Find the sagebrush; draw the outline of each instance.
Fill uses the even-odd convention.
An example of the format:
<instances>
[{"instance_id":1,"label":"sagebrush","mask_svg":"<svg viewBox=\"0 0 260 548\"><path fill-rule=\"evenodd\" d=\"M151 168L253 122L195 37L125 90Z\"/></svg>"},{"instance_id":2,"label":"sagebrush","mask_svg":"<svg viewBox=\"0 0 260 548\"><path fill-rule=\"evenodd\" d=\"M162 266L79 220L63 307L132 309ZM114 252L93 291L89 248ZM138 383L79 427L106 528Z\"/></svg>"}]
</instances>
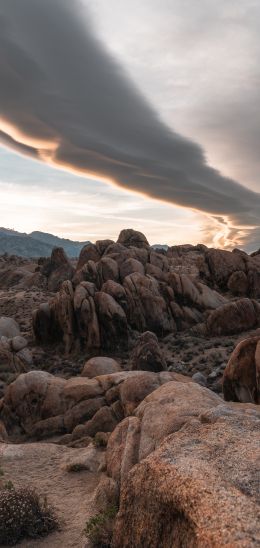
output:
<instances>
[{"instance_id":1,"label":"sagebrush","mask_svg":"<svg viewBox=\"0 0 260 548\"><path fill-rule=\"evenodd\" d=\"M59 528L59 521L54 510L48 503L46 498L39 495L35 490L27 488L13 488L8 489L4 488L0 490L0 545L14 545L25 537L35 538L43 536Z\"/></svg>"}]
</instances>

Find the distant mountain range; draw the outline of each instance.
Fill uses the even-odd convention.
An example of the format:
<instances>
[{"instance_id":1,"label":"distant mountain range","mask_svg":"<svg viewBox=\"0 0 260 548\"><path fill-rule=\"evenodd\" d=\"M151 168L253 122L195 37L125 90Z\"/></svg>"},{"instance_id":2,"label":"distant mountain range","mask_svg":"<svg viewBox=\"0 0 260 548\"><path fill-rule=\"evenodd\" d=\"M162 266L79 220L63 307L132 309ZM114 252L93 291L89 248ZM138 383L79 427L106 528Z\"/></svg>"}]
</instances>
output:
<instances>
[{"instance_id":1,"label":"distant mountain range","mask_svg":"<svg viewBox=\"0 0 260 548\"><path fill-rule=\"evenodd\" d=\"M82 242L69 240L69 239L60 238L51 234L38 231L35 231L29 234L25 233L21 233L17 231L0 227L0 255L6 253L23 257L31 257L50 256L53 248L56 247L63 247L66 253L70 257L78 257L83 246L90 242L88 241Z\"/></svg>"}]
</instances>

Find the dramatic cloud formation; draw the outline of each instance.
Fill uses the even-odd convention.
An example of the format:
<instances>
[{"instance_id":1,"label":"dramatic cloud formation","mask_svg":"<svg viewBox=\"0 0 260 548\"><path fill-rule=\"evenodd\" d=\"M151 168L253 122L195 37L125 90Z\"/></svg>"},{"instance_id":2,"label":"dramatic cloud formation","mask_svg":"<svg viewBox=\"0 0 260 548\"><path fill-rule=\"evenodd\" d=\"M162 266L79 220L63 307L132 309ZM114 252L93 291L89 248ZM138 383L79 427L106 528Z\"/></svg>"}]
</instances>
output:
<instances>
[{"instance_id":1,"label":"dramatic cloud formation","mask_svg":"<svg viewBox=\"0 0 260 548\"><path fill-rule=\"evenodd\" d=\"M253 241L259 228L260 208L260 195L225 177L207 165L203 151L199 146L169 129L159 118L156 113L95 35L91 22L84 19L78 2L66 0L46 0L39 2L32 0L0 0L0 138L4 144L49 163L58 164L105 179L121 187L161 200L204 212L214 218L214 223L222 225L221 235L224 245L230 239L235 243Z\"/></svg>"}]
</instances>

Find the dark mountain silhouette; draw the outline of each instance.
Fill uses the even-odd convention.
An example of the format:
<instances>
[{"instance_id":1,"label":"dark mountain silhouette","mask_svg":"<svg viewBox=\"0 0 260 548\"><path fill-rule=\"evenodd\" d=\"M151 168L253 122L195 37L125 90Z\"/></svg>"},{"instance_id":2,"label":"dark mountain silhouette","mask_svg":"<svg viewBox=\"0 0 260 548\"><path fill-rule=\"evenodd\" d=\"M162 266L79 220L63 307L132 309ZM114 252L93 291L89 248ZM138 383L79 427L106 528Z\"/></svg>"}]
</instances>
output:
<instances>
[{"instance_id":1,"label":"dark mountain silhouette","mask_svg":"<svg viewBox=\"0 0 260 548\"><path fill-rule=\"evenodd\" d=\"M29 257L50 256L53 248L56 247L63 247L66 253L70 257L78 257L81 249L88 241L82 242L69 240L69 239L60 238L51 234L38 231L35 231L29 234L20 232L2 227L0 227L0 255L5 253L12 254L24 257Z\"/></svg>"}]
</instances>

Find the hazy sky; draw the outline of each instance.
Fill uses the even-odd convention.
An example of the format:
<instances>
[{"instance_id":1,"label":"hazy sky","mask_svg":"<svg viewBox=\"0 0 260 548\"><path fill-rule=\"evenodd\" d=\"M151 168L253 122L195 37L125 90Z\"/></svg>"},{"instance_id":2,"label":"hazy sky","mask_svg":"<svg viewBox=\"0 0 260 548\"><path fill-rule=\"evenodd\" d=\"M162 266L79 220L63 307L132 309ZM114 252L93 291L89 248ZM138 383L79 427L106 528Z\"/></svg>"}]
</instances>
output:
<instances>
[{"instance_id":1,"label":"hazy sky","mask_svg":"<svg viewBox=\"0 0 260 548\"><path fill-rule=\"evenodd\" d=\"M0 225L26 231L38 229L78 239L116 238L120 229L129 226L144 231L152 243L203 243L232 247L237 245L252 250L260 245L260 164L259 159L260 125L259 64L260 42L258 28L260 5L258 0L221 0L217 3L210 0L90 0L0 0L0 140L3 145L0 149Z\"/></svg>"}]
</instances>

